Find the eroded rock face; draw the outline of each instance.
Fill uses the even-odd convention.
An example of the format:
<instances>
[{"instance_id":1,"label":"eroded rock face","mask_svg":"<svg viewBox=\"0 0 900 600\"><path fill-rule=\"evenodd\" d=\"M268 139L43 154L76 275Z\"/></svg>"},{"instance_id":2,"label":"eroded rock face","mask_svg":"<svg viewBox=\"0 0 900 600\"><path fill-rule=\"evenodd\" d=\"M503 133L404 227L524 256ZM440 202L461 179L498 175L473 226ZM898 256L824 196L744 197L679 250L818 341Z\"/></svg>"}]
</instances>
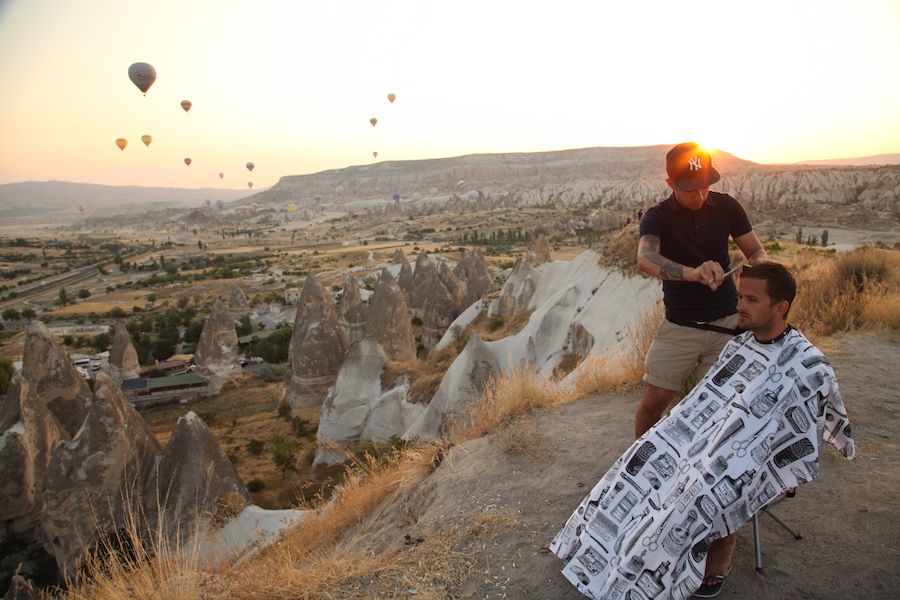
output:
<instances>
[{"instance_id":1,"label":"eroded rock face","mask_svg":"<svg viewBox=\"0 0 900 600\"><path fill-rule=\"evenodd\" d=\"M340 303L337 308L338 319L347 338L348 343L351 344L362 339L367 318L367 309L360 294L357 280L351 272L347 277Z\"/></svg>"},{"instance_id":2,"label":"eroded rock face","mask_svg":"<svg viewBox=\"0 0 900 600\"><path fill-rule=\"evenodd\" d=\"M397 248L393 257L392 264L401 266L397 278L398 284L405 295L408 295L413 288L414 274L402 249Z\"/></svg>"},{"instance_id":3,"label":"eroded rock face","mask_svg":"<svg viewBox=\"0 0 900 600\"><path fill-rule=\"evenodd\" d=\"M423 412L403 435L405 439L419 439L430 441L438 439L447 432L453 415L467 415L473 401L481 393L491 376L501 373L501 362L474 331L463 351L450 366L433 398Z\"/></svg>"},{"instance_id":4,"label":"eroded rock face","mask_svg":"<svg viewBox=\"0 0 900 600\"><path fill-rule=\"evenodd\" d=\"M191 536L214 515L221 515L226 511L237 512L250 501L250 495L234 467L219 445L215 436L201 419L190 412L179 419L165 450L159 459L155 474L150 480L145 508L151 519L170 541Z\"/></svg>"},{"instance_id":5,"label":"eroded rock face","mask_svg":"<svg viewBox=\"0 0 900 600\"><path fill-rule=\"evenodd\" d=\"M23 356L22 376L31 383L32 391L57 418L69 437L74 436L83 422L86 414L86 408L91 402L91 392L85 380L71 364L65 352L55 341L43 323L39 321L32 321L27 334Z\"/></svg>"},{"instance_id":6,"label":"eroded rock face","mask_svg":"<svg viewBox=\"0 0 900 600\"><path fill-rule=\"evenodd\" d=\"M382 347L390 360L405 362L410 362L416 360L416 344L405 298L396 281L387 269L383 268L370 301L369 314L365 331L367 335L371 335Z\"/></svg>"},{"instance_id":7,"label":"eroded rock face","mask_svg":"<svg viewBox=\"0 0 900 600\"><path fill-rule=\"evenodd\" d=\"M421 318L425 303L433 280L437 272L436 264L429 257L426 252L422 251L417 258L411 288L408 293L407 305L411 315Z\"/></svg>"},{"instance_id":8,"label":"eroded rock face","mask_svg":"<svg viewBox=\"0 0 900 600\"><path fill-rule=\"evenodd\" d=\"M519 257L509 277L501 290L493 313L502 316L509 316L530 306L532 298L542 278L541 273L534 268L530 262Z\"/></svg>"},{"instance_id":9,"label":"eroded rock face","mask_svg":"<svg viewBox=\"0 0 900 600\"><path fill-rule=\"evenodd\" d=\"M454 269L453 274L461 281L465 283L465 291L461 309L467 308L483 297L495 291L496 286L480 249L475 249L473 253L466 251L460 261Z\"/></svg>"},{"instance_id":10,"label":"eroded rock face","mask_svg":"<svg viewBox=\"0 0 900 600\"><path fill-rule=\"evenodd\" d=\"M194 357L198 374L209 378L209 393L214 394L219 393L230 379L240 377L241 371L238 353L238 342L233 319L224 304L217 298L213 303L210 315L204 324L197 346Z\"/></svg>"},{"instance_id":11,"label":"eroded rock face","mask_svg":"<svg viewBox=\"0 0 900 600\"><path fill-rule=\"evenodd\" d=\"M242 289L239 286L235 285L231 287L228 303L228 307L229 311L234 319L249 312L251 308L246 295Z\"/></svg>"},{"instance_id":12,"label":"eroded rock face","mask_svg":"<svg viewBox=\"0 0 900 600\"><path fill-rule=\"evenodd\" d=\"M532 240L527 247L526 260L533 266L537 266L551 260L550 248L544 236L540 236Z\"/></svg>"},{"instance_id":13,"label":"eroded rock face","mask_svg":"<svg viewBox=\"0 0 900 600\"><path fill-rule=\"evenodd\" d=\"M383 392L381 388L382 377L388 357L380 346L370 335L351 345L337 379L323 403L317 436L318 446L316 458L313 464L314 476L320 467L345 462L347 454L341 450L363 440L386 442L394 435L407 429L423 409L422 405L407 402L403 393Z\"/></svg>"},{"instance_id":14,"label":"eroded rock face","mask_svg":"<svg viewBox=\"0 0 900 600\"><path fill-rule=\"evenodd\" d=\"M127 526L127 515L140 515L144 491L143 486L155 466L156 458L162 449L151 430L130 404L110 377L100 373L96 379L96 391L82 428L71 441L64 441L55 448L48 466L41 520L47 549L54 555L62 572L72 576L82 562L84 548L92 548L104 533L112 533Z\"/></svg>"},{"instance_id":15,"label":"eroded rock face","mask_svg":"<svg viewBox=\"0 0 900 600\"><path fill-rule=\"evenodd\" d=\"M44 405L40 398L31 392L30 383L17 373L10 384L7 394L7 399L0 411L0 510L0 522L4 523L8 533L31 534L39 525L48 465L54 449L60 440L68 440L69 436L56 418Z\"/></svg>"},{"instance_id":16,"label":"eroded rock face","mask_svg":"<svg viewBox=\"0 0 900 600\"><path fill-rule=\"evenodd\" d=\"M437 345L451 324L461 312L464 293L463 288L445 264L441 263L438 269L438 276L434 279L424 305L423 318L422 343L424 347L430 349Z\"/></svg>"},{"instance_id":17,"label":"eroded rock face","mask_svg":"<svg viewBox=\"0 0 900 600\"><path fill-rule=\"evenodd\" d=\"M125 380L138 377L140 372L140 366L137 354L129 334L122 320L116 320L114 339L109 360L111 378L118 384Z\"/></svg>"},{"instance_id":18,"label":"eroded rock face","mask_svg":"<svg viewBox=\"0 0 900 600\"><path fill-rule=\"evenodd\" d=\"M331 295L327 293L315 275L311 272L304 284L294 325L289 350L289 368L286 390L287 400L291 406L300 407L314 406L322 402L329 387L334 383L348 347L346 337L340 325Z\"/></svg>"}]
</instances>

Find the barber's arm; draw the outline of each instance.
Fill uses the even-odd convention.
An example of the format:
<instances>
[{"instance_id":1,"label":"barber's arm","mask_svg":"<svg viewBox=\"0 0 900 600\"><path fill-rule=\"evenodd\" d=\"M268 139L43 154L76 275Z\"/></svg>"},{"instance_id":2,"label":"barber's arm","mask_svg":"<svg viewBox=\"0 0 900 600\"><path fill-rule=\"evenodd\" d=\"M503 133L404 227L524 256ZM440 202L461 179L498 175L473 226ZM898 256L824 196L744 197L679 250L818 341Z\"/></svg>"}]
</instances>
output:
<instances>
[{"instance_id":1,"label":"barber's arm","mask_svg":"<svg viewBox=\"0 0 900 600\"><path fill-rule=\"evenodd\" d=\"M763 247L755 232L751 230L752 231L733 239L747 259L750 265L754 266L768 261L768 257L767 253Z\"/></svg>"},{"instance_id":2,"label":"barber's arm","mask_svg":"<svg viewBox=\"0 0 900 600\"><path fill-rule=\"evenodd\" d=\"M724 272L718 262L711 260L707 261L696 267L689 267L666 258L659 253L661 244L658 236L648 234L640 237L638 251L638 268L645 273L663 280L682 281L690 281L702 283L715 290L724 278Z\"/></svg>"}]
</instances>

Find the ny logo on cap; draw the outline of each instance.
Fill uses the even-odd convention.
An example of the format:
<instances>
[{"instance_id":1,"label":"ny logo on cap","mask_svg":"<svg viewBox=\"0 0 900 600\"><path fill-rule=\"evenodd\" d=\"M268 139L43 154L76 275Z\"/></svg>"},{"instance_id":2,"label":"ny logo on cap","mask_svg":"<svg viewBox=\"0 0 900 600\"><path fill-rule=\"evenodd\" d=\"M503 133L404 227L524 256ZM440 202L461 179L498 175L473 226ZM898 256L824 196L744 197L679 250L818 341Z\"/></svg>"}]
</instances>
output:
<instances>
[{"instance_id":1,"label":"ny logo on cap","mask_svg":"<svg viewBox=\"0 0 900 600\"><path fill-rule=\"evenodd\" d=\"M700 157L692 157L689 161L689 170L693 171L694 170L701 170L702 168Z\"/></svg>"}]
</instances>

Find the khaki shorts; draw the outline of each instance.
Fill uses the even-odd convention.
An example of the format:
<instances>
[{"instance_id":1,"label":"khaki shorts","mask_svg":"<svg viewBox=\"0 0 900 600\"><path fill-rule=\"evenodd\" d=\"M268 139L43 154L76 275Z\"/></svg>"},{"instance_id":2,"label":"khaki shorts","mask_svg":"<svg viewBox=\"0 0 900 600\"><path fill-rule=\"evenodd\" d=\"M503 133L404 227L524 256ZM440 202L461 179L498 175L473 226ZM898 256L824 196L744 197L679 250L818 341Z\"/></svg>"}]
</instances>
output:
<instances>
[{"instance_id":1,"label":"khaki shorts","mask_svg":"<svg viewBox=\"0 0 900 600\"><path fill-rule=\"evenodd\" d=\"M644 381L654 386L673 391L680 390L695 367L698 380L702 378L715 361L725 345L733 336L726 334L678 325L664 319L660 325L645 359L645 370ZM736 328L739 315L735 314L710 322L710 324L727 328Z\"/></svg>"}]
</instances>

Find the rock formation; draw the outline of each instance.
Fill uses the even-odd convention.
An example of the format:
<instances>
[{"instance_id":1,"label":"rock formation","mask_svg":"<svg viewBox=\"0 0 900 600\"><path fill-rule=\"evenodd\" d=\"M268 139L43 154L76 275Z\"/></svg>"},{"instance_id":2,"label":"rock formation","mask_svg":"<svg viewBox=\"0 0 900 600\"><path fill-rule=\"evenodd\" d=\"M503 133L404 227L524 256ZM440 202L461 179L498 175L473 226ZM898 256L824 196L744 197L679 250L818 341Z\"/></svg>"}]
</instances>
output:
<instances>
[{"instance_id":1,"label":"rock formation","mask_svg":"<svg viewBox=\"0 0 900 600\"><path fill-rule=\"evenodd\" d=\"M224 511L237 512L250 501L250 495L234 467L219 445L215 436L203 421L193 413L189 413L179 419L164 452L160 458L154 475L150 481L145 508L151 519L170 541L191 536L213 515L223 515Z\"/></svg>"},{"instance_id":2,"label":"rock formation","mask_svg":"<svg viewBox=\"0 0 900 600\"><path fill-rule=\"evenodd\" d=\"M451 365L441 382L437 391L425 409L403 435L405 439L420 439L431 441L438 439L447 432L453 415L466 415L474 398L478 396L491 376L501 374L501 362L474 331L463 351Z\"/></svg>"},{"instance_id":3,"label":"rock formation","mask_svg":"<svg viewBox=\"0 0 900 600\"><path fill-rule=\"evenodd\" d=\"M358 282L351 272L347 277L337 311L338 319L347 339L349 345L362 339L367 317L367 309L360 294Z\"/></svg>"},{"instance_id":4,"label":"rock formation","mask_svg":"<svg viewBox=\"0 0 900 600\"><path fill-rule=\"evenodd\" d=\"M300 298L289 349L289 364L286 390L287 400L291 406L300 407L313 406L322 402L329 387L334 383L348 347L345 335L340 325L331 295L322 286L315 274L311 272L306 279Z\"/></svg>"},{"instance_id":5,"label":"rock formation","mask_svg":"<svg viewBox=\"0 0 900 600\"><path fill-rule=\"evenodd\" d=\"M35 530L39 525L48 466L53 452L60 440L69 440L70 437L54 415L33 392L29 383L17 372L9 387L6 401L0 411L0 464L2 468L0 479L0 522L4 523L8 534L34 535Z\"/></svg>"},{"instance_id":6,"label":"rock formation","mask_svg":"<svg viewBox=\"0 0 900 600\"><path fill-rule=\"evenodd\" d=\"M101 372L96 375L94 394L83 394L83 380L41 323L35 322L26 337L23 369L14 376L0 415L0 516L7 534L14 534L25 542L22 558L26 563L46 548L55 560L61 572L71 577L83 562L85 550L91 550L102 537L136 526L141 537L150 540L152 530L159 528L157 506L177 512L178 519L169 519L184 533L194 533L212 515L238 510L250 498L214 437L202 423L178 424L165 454L151 431L111 378ZM75 428L72 436L59 417Z\"/></svg>"},{"instance_id":7,"label":"rock formation","mask_svg":"<svg viewBox=\"0 0 900 600\"><path fill-rule=\"evenodd\" d=\"M413 272L405 255L401 248L397 248L395 251L392 262L393 265L401 265L397 277L397 282L404 294L408 296L409 292L412 290L414 278Z\"/></svg>"},{"instance_id":8,"label":"rock formation","mask_svg":"<svg viewBox=\"0 0 900 600\"><path fill-rule=\"evenodd\" d=\"M535 269L529 261L519 257L510 275L502 288L497 301L492 307L493 314L501 316L509 316L529 306L532 298L541 280L542 274Z\"/></svg>"},{"instance_id":9,"label":"rock formation","mask_svg":"<svg viewBox=\"0 0 900 600\"><path fill-rule=\"evenodd\" d=\"M472 252L466 251L457 266L453 269L453 273L465 286L465 293L462 300L462 309L466 308L497 289L493 278L490 273L483 255L480 249L476 249Z\"/></svg>"},{"instance_id":10,"label":"rock formation","mask_svg":"<svg viewBox=\"0 0 900 600\"><path fill-rule=\"evenodd\" d=\"M225 306L217 297L212 306L209 318L204 323L194 356L198 374L209 378L209 393L218 394L229 380L240 376L241 370L238 353L238 342L233 320Z\"/></svg>"},{"instance_id":11,"label":"rock formation","mask_svg":"<svg viewBox=\"0 0 900 600\"><path fill-rule=\"evenodd\" d=\"M385 393L381 388L381 382L388 356L370 335L351 345L336 381L323 402L317 437L317 453L313 466L314 473L321 467L346 461L346 454L339 448L347 448L363 440L386 442L394 435L408 428L423 409L422 405L407 402L404 395L405 386Z\"/></svg>"},{"instance_id":12,"label":"rock formation","mask_svg":"<svg viewBox=\"0 0 900 600\"><path fill-rule=\"evenodd\" d=\"M463 288L445 264L441 263L438 269L437 277L432 280L424 305L423 316L422 345L429 349L435 347L449 327L459 314L463 303Z\"/></svg>"},{"instance_id":13,"label":"rock formation","mask_svg":"<svg viewBox=\"0 0 900 600\"><path fill-rule=\"evenodd\" d=\"M421 318L423 313L424 305L434 278L437 272L437 267L424 250L419 255L416 260L411 287L407 295L407 304L411 315L417 317Z\"/></svg>"},{"instance_id":14,"label":"rock formation","mask_svg":"<svg viewBox=\"0 0 900 600\"><path fill-rule=\"evenodd\" d=\"M365 330L366 334L372 336L382 347L391 361L410 362L416 360L416 346L406 302L398 284L386 267L381 273L370 301L369 313Z\"/></svg>"},{"instance_id":15,"label":"rock formation","mask_svg":"<svg viewBox=\"0 0 900 600\"><path fill-rule=\"evenodd\" d=\"M532 266L537 266L551 260L550 248L544 236L539 236L538 238L532 239L527 248L526 259Z\"/></svg>"},{"instance_id":16,"label":"rock formation","mask_svg":"<svg viewBox=\"0 0 900 600\"><path fill-rule=\"evenodd\" d=\"M35 590L31 582L19 575L14 575L11 580L9 588L4 596L4 600L39 600L43 597L38 590Z\"/></svg>"},{"instance_id":17,"label":"rock formation","mask_svg":"<svg viewBox=\"0 0 900 600\"><path fill-rule=\"evenodd\" d=\"M115 326L114 339L110 353L109 361L111 378L118 384L125 380L139 377L140 366L135 348L123 321L117 319Z\"/></svg>"},{"instance_id":18,"label":"rock formation","mask_svg":"<svg viewBox=\"0 0 900 600\"><path fill-rule=\"evenodd\" d=\"M129 403L113 380L101 372L96 379L96 390L83 426L72 440L58 445L48 466L41 521L47 545L64 574L73 575L82 562L84 548L92 548L104 534L114 533L127 527L130 516L142 514L143 486L155 466L156 457L162 450L153 433Z\"/></svg>"},{"instance_id":19,"label":"rock formation","mask_svg":"<svg viewBox=\"0 0 900 600\"><path fill-rule=\"evenodd\" d=\"M86 414L86 407L91 403L91 392L85 380L71 364L65 352L55 341L43 323L39 321L33 321L30 325L26 340L23 358L22 376L31 383L32 391L57 418L69 437L74 436L83 422Z\"/></svg>"},{"instance_id":20,"label":"rock formation","mask_svg":"<svg viewBox=\"0 0 900 600\"><path fill-rule=\"evenodd\" d=\"M235 285L231 287L228 303L228 308L231 315L235 319L249 312L251 307L243 290L239 286Z\"/></svg>"}]
</instances>

